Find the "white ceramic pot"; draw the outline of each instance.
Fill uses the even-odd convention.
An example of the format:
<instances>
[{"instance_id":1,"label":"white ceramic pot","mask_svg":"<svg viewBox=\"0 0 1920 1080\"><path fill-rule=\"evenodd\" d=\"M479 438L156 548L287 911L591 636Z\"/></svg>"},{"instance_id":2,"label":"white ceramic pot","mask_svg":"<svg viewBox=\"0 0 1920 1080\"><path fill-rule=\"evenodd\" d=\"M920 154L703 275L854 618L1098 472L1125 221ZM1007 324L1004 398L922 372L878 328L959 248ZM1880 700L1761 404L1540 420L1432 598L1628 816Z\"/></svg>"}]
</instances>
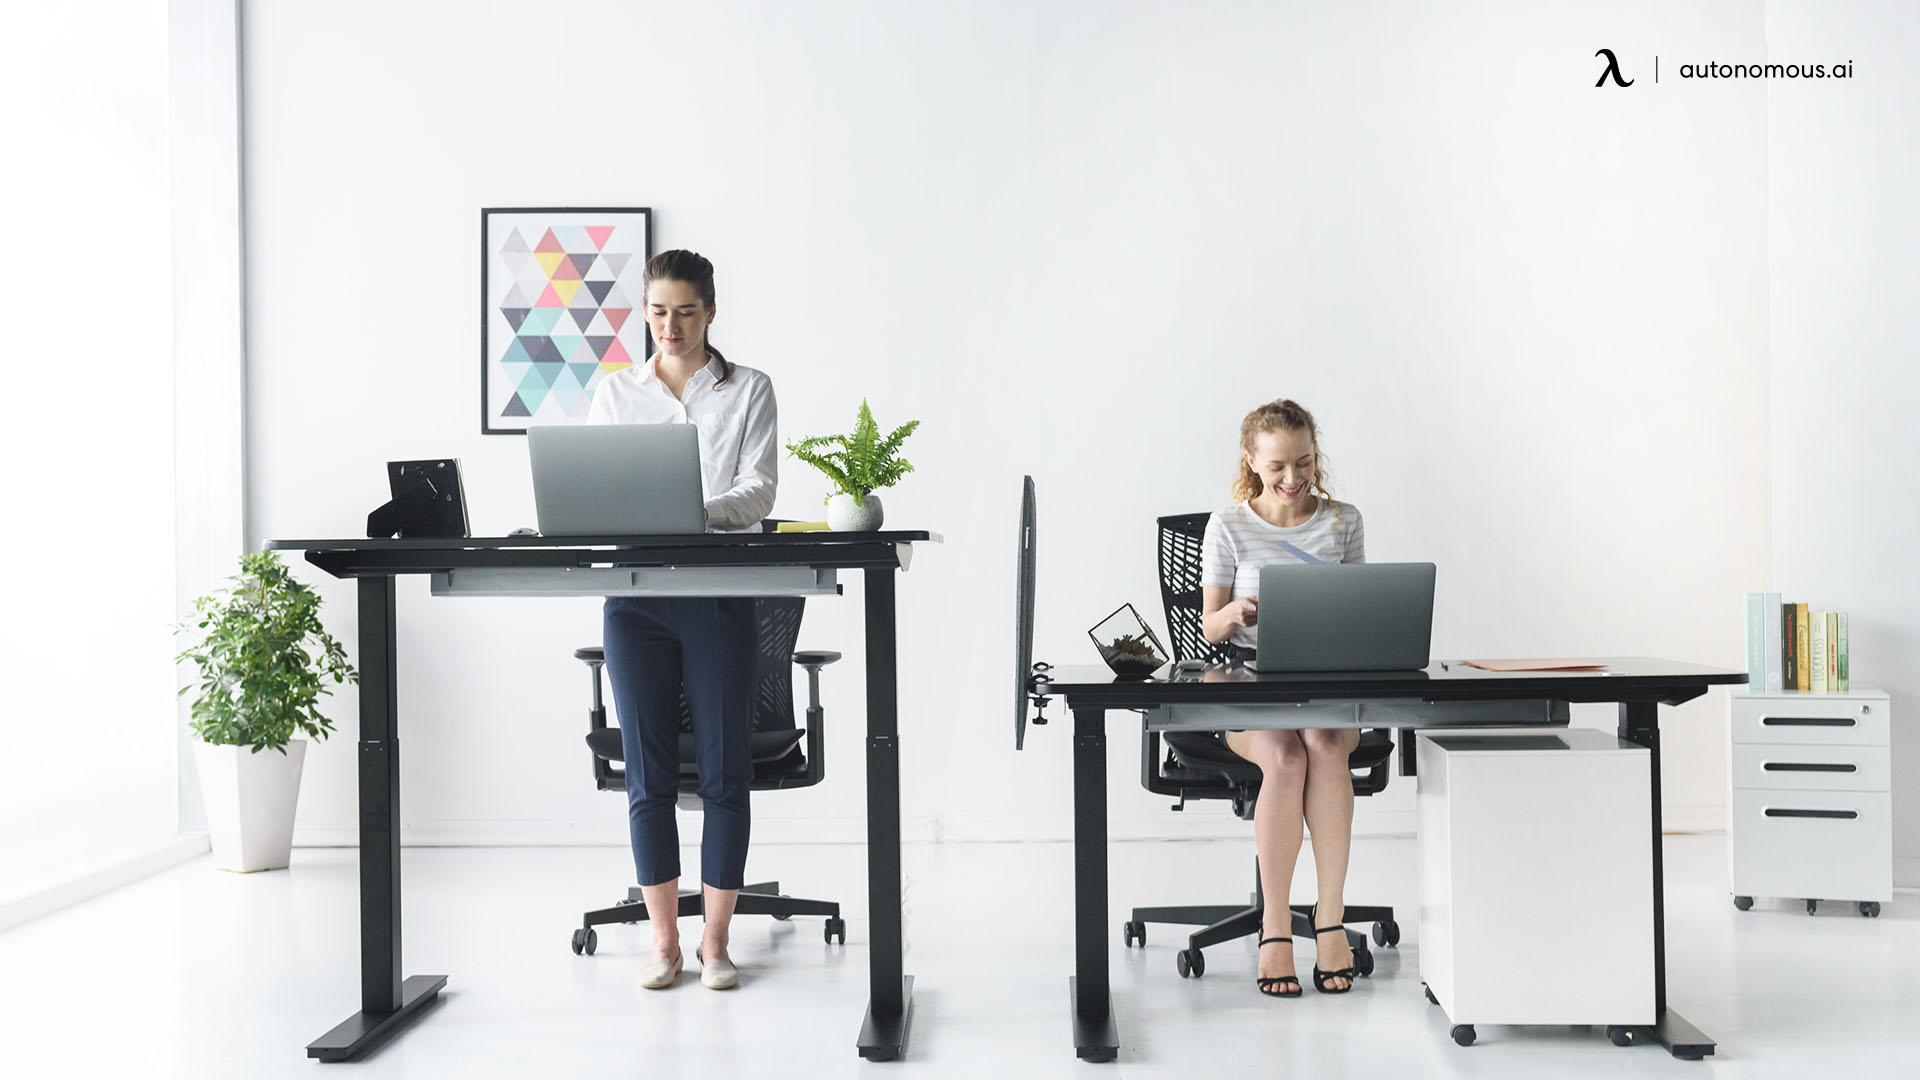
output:
<instances>
[{"instance_id":1,"label":"white ceramic pot","mask_svg":"<svg viewBox=\"0 0 1920 1080\"><path fill-rule=\"evenodd\" d=\"M827 522L831 530L844 532L877 530L883 522L883 510L881 502L877 495L869 493L862 502L857 502L853 496L843 493L836 493L827 502Z\"/></svg>"},{"instance_id":2,"label":"white ceramic pot","mask_svg":"<svg viewBox=\"0 0 1920 1080\"><path fill-rule=\"evenodd\" d=\"M216 867L238 872L286 868L289 861L294 818L307 741L295 738L282 753L269 748L254 754L249 747L194 742L195 757Z\"/></svg>"}]
</instances>

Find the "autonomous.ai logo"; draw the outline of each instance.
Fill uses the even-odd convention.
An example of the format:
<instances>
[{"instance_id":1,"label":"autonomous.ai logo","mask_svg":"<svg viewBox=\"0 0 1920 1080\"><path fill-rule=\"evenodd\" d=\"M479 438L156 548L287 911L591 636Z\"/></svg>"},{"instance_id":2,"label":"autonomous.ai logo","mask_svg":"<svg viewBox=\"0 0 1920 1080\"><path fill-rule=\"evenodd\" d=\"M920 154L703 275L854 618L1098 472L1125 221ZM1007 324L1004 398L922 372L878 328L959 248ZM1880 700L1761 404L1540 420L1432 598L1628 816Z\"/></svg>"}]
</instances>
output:
<instances>
[{"instance_id":1,"label":"autonomous.ai logo","mask_svg":"<svg viewBox=\"0 0 1920 1080\"><path fill-rule=\"evenodd\" d=\"M1603 48L1594 53L1595 57L1605 56L1607 62L1606 67L1594 85L1601 88L1610 76L1615 85L1623 88L1633 86L1634 79L1623 79L1619 61L1611 49Z\"/></svg>"}]
</instances>

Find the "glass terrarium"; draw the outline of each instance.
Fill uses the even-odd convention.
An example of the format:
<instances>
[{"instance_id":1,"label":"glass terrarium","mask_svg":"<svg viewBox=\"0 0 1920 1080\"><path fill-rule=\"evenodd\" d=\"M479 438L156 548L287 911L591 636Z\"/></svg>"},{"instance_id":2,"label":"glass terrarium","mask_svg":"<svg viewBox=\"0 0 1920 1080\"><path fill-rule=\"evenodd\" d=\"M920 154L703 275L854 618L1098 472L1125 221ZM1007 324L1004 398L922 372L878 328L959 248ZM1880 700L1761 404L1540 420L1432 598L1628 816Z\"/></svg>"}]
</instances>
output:
<instances>
[{"instance_id":1,"label":"glass terrarium","mask_svg":"<svg viewBox=\"0 0 1920 1080\"><path fill-rule=\"evenodd\" d=\"M1107 665L1118 675L1125 677L1147 677L1166 663L1168 658L1163 647L1149 626L1142 620L1131 603L1123 605L1090 630L1089 634Z\"/></svg>"}]
</instances>

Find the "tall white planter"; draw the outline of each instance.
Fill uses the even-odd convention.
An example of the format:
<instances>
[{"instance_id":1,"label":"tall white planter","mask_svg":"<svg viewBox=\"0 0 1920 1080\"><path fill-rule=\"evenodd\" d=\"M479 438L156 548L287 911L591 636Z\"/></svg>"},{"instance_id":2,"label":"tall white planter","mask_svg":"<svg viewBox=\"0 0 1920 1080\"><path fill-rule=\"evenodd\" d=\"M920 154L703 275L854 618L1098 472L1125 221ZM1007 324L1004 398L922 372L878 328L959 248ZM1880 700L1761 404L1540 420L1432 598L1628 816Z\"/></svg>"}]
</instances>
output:
<instances>
[{"instance_id":1,"label":"tall white planter","mask_svg":"<svg viewBox=\"0 0 1920 1080\"><path fill-rule=\"evenodd\" d=\"M248 746L214 745L196 740L194 750L215 863L219 868L243 873L288 867L297 799L307 741L294 738L283 753L268 748L255 754Z\"/></svg>"},{"instance_id":2,"label":"tall white planter","mask_svg":"<svg viewBox=\"0 0 1920 1080\"><path fill-rule=\"evenodd\" d=\"M883 509L879 496L869 493L862 502L845 493L836 493L827 502L827 522L831 530L844 532L877 530L883 522Z\"/></svg>"}]
</instances>

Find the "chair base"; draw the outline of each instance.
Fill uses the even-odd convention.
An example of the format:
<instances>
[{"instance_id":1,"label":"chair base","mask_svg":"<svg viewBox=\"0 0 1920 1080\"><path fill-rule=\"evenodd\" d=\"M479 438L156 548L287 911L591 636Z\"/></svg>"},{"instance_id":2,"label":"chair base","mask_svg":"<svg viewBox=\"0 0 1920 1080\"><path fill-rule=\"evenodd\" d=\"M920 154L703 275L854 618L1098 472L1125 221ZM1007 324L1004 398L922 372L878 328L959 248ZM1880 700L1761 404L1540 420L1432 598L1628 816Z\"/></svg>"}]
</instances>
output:
<instances>
[{"instance_id":1,"label":"chair base","mask_svg":"<svg viewBox=\"0 0 1920 1080\"><path fill-rule=\"evenodd\" d=\"M790 897L779 894L780 884L776 881L748 884L739 893L735 908L735 915L769 915L779 921L797 915L820 915L838 921L840 908L837 902ZM640 886L629 888L628 898L612 907L588 911L583 915L582 930L605 924L644 922L649 918ZM682 890L677 897L677 916L684 917L702 914L704 905L701 890Z\"/></svg>"},{"instance_id":2,"label":"chair base","mask_svg":"<svg viewBox=\"0 0 1920 1080\"><path fill-rule=\"evenodd\" d=\"M1256 894L1247 906L1199 905L1133 908L1130 918L1133 924L1166 923L1204 927L1188 936L1188 948L1197 951L1205 947L1247 936L1258 936L1263 928L1264 904ZM1377 923L1394 928L1386 936L1397 943L1398 933L1391 906L1346 905L1343 923ZM1313 940L1312 905L1290 905L1291 934ZM1371 967L1360 959L1362 953L1370 953L1367 934L1348 928L1346 933L1358 967Z\"/></svg>"}]
</instances>

